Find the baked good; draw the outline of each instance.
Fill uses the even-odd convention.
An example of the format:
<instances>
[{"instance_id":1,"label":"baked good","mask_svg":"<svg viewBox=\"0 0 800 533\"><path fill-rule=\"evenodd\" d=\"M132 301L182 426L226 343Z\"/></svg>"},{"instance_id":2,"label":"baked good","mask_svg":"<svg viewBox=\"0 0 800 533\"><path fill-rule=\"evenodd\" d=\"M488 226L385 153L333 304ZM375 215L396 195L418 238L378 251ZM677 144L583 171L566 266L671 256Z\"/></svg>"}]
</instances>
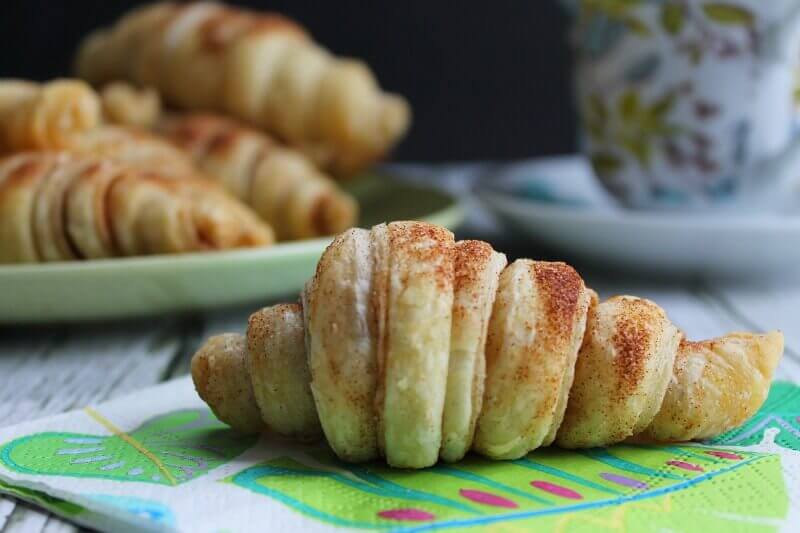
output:
<instances>
[{"instance_id":1,"label":"baked good","mask_svg":"<svg viewBox=\"0 0 800 533\"><path fill-rule=\"evenodd\" d=\"M312 155L325 169L342 176L352 175L382 157L405 133L409 122L409 107L402 97L381 91L370 69L360 61L336 57L316 43L297 23L274 13L256 12L212 2L177 3L161 2L144 6L129 12L109 28L98 30L85 39L78 52L76 70L78 76L99 85L120 79L158 89L167 103L178 108L225 112L257 126Z\"/></svg>"},{"instance_id":2,"label":"baked good","mask_svg":"<svg viewBox=\"0 0 800 533\"><path fill-rule=\"evenodd\" d=\"M176 180L106 160L57 152L23 152L0 161L0 263L26 263L165 253L179 253L267 245L274 241L272 230L253 213L212 182L195 178Z\"/></svg>"},{"instance_id":3,"label":"baked good","mask_svg":"<svg viewBox=\"0 0 800 533\"><path fill-rule=\"evenodd\" d=\"M339 236L324 254L311 281L301 295L302 305L258 312L269 316L269 328L259 327L259 343L236 356L268 362L272 369L289 368L271 375L212 348L220 342L213 337L193 358L193 376L199 394L223 421L244 432L254 428L229 414L228 400L215 392L213 377L194 368L207 369L209 356L244 390L232 402L258 395L262 427L284 434L312 438L321 428L327 441L342 460L361 462L384 456L390 465L407 468L429 467L440 458L456 462L469 448L495 459L515 459L551 442L567 448L605 446L629 440L668 442L712 437L739 425L762 405L784 347L782 334L733 333L710 341L689 343L654 302L624 295L601 302L572 268L565 264L519 259L504 269L506 259L485 243L456 242L446 229L420 222L392 222L368 230L353 229ZM270 402L285 402L287 397L304 406L301 415L286 404L266 406ZM447 408L449 402L464 404L467 413ZM251 403L238 409L254 419ZM485 379L480 366L486 356Z\"/></svg>"},{"instance_id":4,"label":"baked good","mask_svg":"<svg viewBox=\"0 0 800 533\"><path fill-rule=\"evenodd\" d=\"M589 304L591 296L577 272L567 264L518 260L505 269L501 275L486 346L487 371L484 406L480 414L474 447L477 451L493 458L518 458L531 450L551 443L561 423L568 393L572 385L573 370L584 335Z\"/></svg>"},{"instance_id":5,"label":"baked good","mask_svg":"<svg viewBox=\"0 0 800 533\"><path fill-rule=\"evenodd\" d=\"M56 80L44 83L7 79L0 81L0 154L26 150L57 149L63 148L65 141L75 134L95 128L101 121L101 111L99 97L85 82L78 80Z\"/></svg>"},{"instance_id":6,"label":"baked good","mask_svg":"<svg viewBox=\"0 0 800 533\"><path fill-rule=\"evenodd\" d=\"M454 252L454 291L446 394L443 415L441 457L447 461L457 461L471 448L479 415L483 409L486 369L486 345L490 319L497 295L500 276L507 264L505 255L497 252L486 242L474 240L456 242Z\"/></svg>"},{"instance_id":7,"label":"baked good","mask_svg":"<svg viewBox=\"0 0 800 533\"><path fill-rule=\"evenodd\" d=\"M265 134L219 115L203 114L171 115L160 122L158 131L178 147L185 151L201 171L223 184L227 190L252 208L275 228L279 240L294 240L337 234L355 225L358 217L358 206L354 198L339 187L337 183L320 171L301 153L277 142Z\"/></svg>"},{"instance_id":8,"label":"baked good","mask_svg":"<svg viewBox=\"0 0 800 533\"><path fill-rule=\"evenodd\" d=\"M560 446L573 448L601 446L609 442L620 442L645 430L660 409L673 371L674 363L683 335L670 321L662 309L648 300L627 296L618 296L593 306L588 319L587 333L575 369L575 378L570 393L569 404L557 437Z\"/></svg>"}]
</instances>

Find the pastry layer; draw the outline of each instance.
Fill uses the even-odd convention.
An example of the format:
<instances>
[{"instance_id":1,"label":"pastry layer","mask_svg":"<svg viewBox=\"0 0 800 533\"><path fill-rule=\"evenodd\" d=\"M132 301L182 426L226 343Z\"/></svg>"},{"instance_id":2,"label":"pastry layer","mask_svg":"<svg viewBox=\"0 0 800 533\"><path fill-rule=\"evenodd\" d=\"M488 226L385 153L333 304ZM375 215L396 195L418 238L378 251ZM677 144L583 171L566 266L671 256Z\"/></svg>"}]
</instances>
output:
<instances>
[{"instance_id":1,"label":"pastry layer","mask_svg":"<svg viewBox=\"0 0 800 533\"><path fill-rule=\"evenodd\" d=\"M375 324L370 300L372 293L372 263L370 249L370 232L362 229L351 229L337 237L324 253L317 267L316 273L303 295L306 320L308 360L311 376L311 388L325 435L331 446L338 455L350 461L368 461L378 456L374 403L377 376Z\"/></svg>"},{"instance_id":2,"label":"pastry layer","mask_svg":"<svg viewBox=\"0 0 800 533\"><path fill-rule=\"evenodd\" d=\"M454 241L453 234L441 227L419 222L395 222L373 231L373 244L379 239L384 243L373 245L386 248L385 262L375 264L375 268L385 270L384 283L375 286L377 291L385 288L385 305L379 306L385 310L379 317L382 323L378 345L378 390L376 402L379 430L378 444L390 465L405 468L420 468L432 465L437 461L441 445L442 419L447 382L453 298L453 263Z\"/></svg>"},{"instance_id":3,"label":"pastry layer","mask_svg":"<svg viewBox=\"0 0 800 533\"><path fill-rule=\"evenodd\" d=\"M577 360L574 379L564 420L557 433L556 442L563 447L570 448L604 446L622 441L644 430L651 422L660 408L670 380L674 362L682 334L669 320L661 308L649 300L628 296L617 296L592 307L583 344Z\"/></svg>"},{"instance_id":4,"label":"pastry layer","mask_svg":"<svg viewBox=\"0 0 800 533\"><path fill-rule=\"evenodd\" d=\"M454 257L454 295L446 396L443 417L441 459L452 462L460 460L471 448L478 416L482 408L486 364L485 351L487 332L501 272L507 264L505 255L494 251L487 242L470 240L456 242Z\"/></svg>"},{"instance_id":5,"label":"pastry layer","mask_svg":"<svg viewBox=\"0 0 800 533\"><path fill-rule=\"evenodd\" d=\"M572 371L586 326L589 296L582 280L573 268L563 263L552 263L518 259L502 273L490 325L486 350L487 372L484 405L478 423L474 446L476 451L495 459L516 459L541 446L561 423L565 398L570 390Z\"/></svg>"},{"instance_id":6,"label":"pastry layer","mask_svg":"<svg viewBox=\"0 0 800 533\"><path fill-rule=\"evenodd\" d=\"M306 441L319 439L322 433L310 387L311 378L306 359L304 336L303 310L299 304L279 304L274 306L261 309L250 316L247 332L247 366L251 379L255 398L263 420L270 429L282 435Z\"/></svg>"}]
</instances>

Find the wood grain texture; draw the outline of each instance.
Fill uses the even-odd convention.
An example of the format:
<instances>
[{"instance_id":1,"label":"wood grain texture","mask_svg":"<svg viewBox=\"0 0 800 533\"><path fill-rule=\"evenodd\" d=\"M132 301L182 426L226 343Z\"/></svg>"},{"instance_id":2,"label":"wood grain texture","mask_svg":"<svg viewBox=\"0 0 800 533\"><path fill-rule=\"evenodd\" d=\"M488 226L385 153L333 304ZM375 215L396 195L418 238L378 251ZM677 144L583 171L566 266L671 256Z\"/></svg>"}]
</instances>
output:
<instances>
[{"instance_id":1,"label":"wood grain texture","mask_svg":"<svg viewBox=\"0 0 800 533\"><path fill-rule=\"evenodd\" d=\"M65 521L56 516L41 512L34 507L24 502L18 502L14 508L5 525L2 531L12 533L25 533L30 532L53 533L74 533L82 530L81 528ZM10 503L15 503L10 500L4 500Z\"/></svg>"},{"instance_id":2,"label":"wood grain texture","mask_svg":"<svg viewBox=\"0 0 800 533\"><path fill-rule=\"evenodd\" d=\"M15 508L16 504L15 500L10 499L6 498L0 498L0 525L8 524L7 523Z\"/></svg>"},{"instance_id":3,"label":"wood grain texture","mask_svg":"<svg viewBox=\"0 0 800 533\"><path fill-rule=\"evenodd\" d=\"M169 374L171 366L178 359L189 339L195 337L194 330L197 319L169 319L95 325L43 328L0 329L0 425L4 426L66 411L102 401L160 382ZM14 500L2 498L0 505L0 532L5 533L78 531L76 527L24 503L15 504Z\"/></svg>"}]
</instances>

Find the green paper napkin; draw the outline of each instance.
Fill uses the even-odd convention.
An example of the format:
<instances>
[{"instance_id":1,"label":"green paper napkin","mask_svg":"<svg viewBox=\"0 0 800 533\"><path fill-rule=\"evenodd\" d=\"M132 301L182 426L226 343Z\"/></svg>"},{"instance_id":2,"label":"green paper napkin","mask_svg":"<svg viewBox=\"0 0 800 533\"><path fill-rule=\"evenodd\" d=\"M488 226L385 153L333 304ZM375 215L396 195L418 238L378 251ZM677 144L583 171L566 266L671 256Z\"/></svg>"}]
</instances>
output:
<instances>
[{"instance_id":1,"label":"green paper napkin","mask_svg":"<svg viewBox=\"0 0 800 533\"><path fill-rule=\"evenodd\" d=\"M592 532L609 531L791 531L800 520L800 386L776 382L763 409L743 427L710 442L653 447L627 445L581 451L541 449L518 461L492 462L473 455L455 465L442 464L420 471L393 470L382 464L350 465L338 461L324 445L303 446L269 437L240 436L220 423L197 397L187 377L101 405L0 430L0 492L29 501L74 522L105 530L206 531L210 532L367 530L419 531L437 529L455 530Z\"/></svg>"}]
</instances>

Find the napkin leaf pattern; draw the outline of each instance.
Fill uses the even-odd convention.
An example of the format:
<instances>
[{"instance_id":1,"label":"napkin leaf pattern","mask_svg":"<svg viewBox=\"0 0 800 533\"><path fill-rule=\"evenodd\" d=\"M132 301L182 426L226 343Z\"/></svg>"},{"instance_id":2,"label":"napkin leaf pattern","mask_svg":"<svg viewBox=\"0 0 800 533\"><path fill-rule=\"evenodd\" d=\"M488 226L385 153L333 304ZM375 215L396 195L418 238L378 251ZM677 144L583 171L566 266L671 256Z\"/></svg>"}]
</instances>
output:
<instances>
[{"instance_id":1,"label":"napkin leaf pattern","mask_svg":"<svg viewBox=\"0 0 800 533\"><path fill-rule=\"evenodd\" d=\"M788 503L779 455L746 449L768 442L794 452L800 450L800 387L790 383L776 383L760 412L740 428L705 443L667 446L621 446L581 451L550 449L538 450L517 461L495 462L471 456L457 465L439 465L416 473L378 465L356 466L342 463L331 455L309 453L307 459L280 457L245 469L224 481L277 501L306 516L336 526L373 529L398 528L411 531L432 528L464 527L509 522L518 526L593 531L599 529L647 528L654 512L661 515L659 525L684 530L741 525L740 516L773 521L786 515Z\"/></svg>"},{"instance_id":2,"label":"napkin leaf pattern","mask_svg":"<svg viewBox=\"0 0 800 533\"><path fill-rule=\"evenodd\" d=\"M257 437L238 435L220 422L206 408L174 411L151 419L129 433L124 433L94 410L86 410L94 418L100 417L102 424L114 434L110 436L55 432L38 433L13 440L0 448L0 462L10 469L20 473L94 478L173 485L179 485L202 475L232 459L254 445Z\"/></svg>"},{"instance_id":3,"label":"napkin leaf pattern","mask_svg":"<svg viewBox=\"0 0 800 533\"><path fill-rule=\"evenodd\" d=\"M692 446L646 447L638 446L619 446L579 452L554 449L539 450L518 461L495 462L471 456L457 465L440 465L418 472L403 471L375 464L360 467L341 463L332 458L320 466L320 460L302 462L285 456L248 468L225 481L278 501L309 517L335 526L377 529L403 527L407 529L465 527L494 524L499 522L536 520L555 521L574 512L591 511L593 517L605 508L618 508L623 503L652 508L669 507L671 494L690 489L696 493L697 511L711 499L715 508L736 511L715 489L724 477L743 479L755 489L770 495L771 502L762 509L765 518L782 518L785 508L779 457L769 454ZM674 525L679 528L692 513L683 509Z\"/></svg>"},{"instance_id":4,"label":"napkin leaf pattern","mask_svg":"<svg viewBox=\"0 0 800 533\"><path fill-rule=\"evenodd\" d=\"M458 464L441 464L419 471L392 469L381 463L354 465L340 462L325 445L257 444L257 437L238 435L217 421L207 408L172 410L134 420L146 420L140 426L121 422L131 416L127 411L101 407L113 420L92 409L72 415L79 418L67 427L103 427L107 431L64 432L60 423L47 425L48 431L20 435L0 447L0 472L6 471L0 491L35 503L57 514L112 530L110 524L176 528L251 530L264 520L278 519L299 530L310 524L371 530L412 531L476 528L497 531L548 531L571 532L672 530L677 531L774 531L798 521L796 502L800 496L800 387L790 383L775 383L762 410L742 427L707 442L659 446L625 445L587 450L541 449L515 461L491 461L471 455ZM247 509L246 515L259 516L259 522L217 512L220 502L231 509ZM87 482L95 479L117 482L99 485ZM215 474L205 475L226 463L229 467ZM85 478L71 486L69 478ZM116 423L133 430L124 432ZM183 487L191 479L198 483Z\"/></svg>"}]
</instances>

